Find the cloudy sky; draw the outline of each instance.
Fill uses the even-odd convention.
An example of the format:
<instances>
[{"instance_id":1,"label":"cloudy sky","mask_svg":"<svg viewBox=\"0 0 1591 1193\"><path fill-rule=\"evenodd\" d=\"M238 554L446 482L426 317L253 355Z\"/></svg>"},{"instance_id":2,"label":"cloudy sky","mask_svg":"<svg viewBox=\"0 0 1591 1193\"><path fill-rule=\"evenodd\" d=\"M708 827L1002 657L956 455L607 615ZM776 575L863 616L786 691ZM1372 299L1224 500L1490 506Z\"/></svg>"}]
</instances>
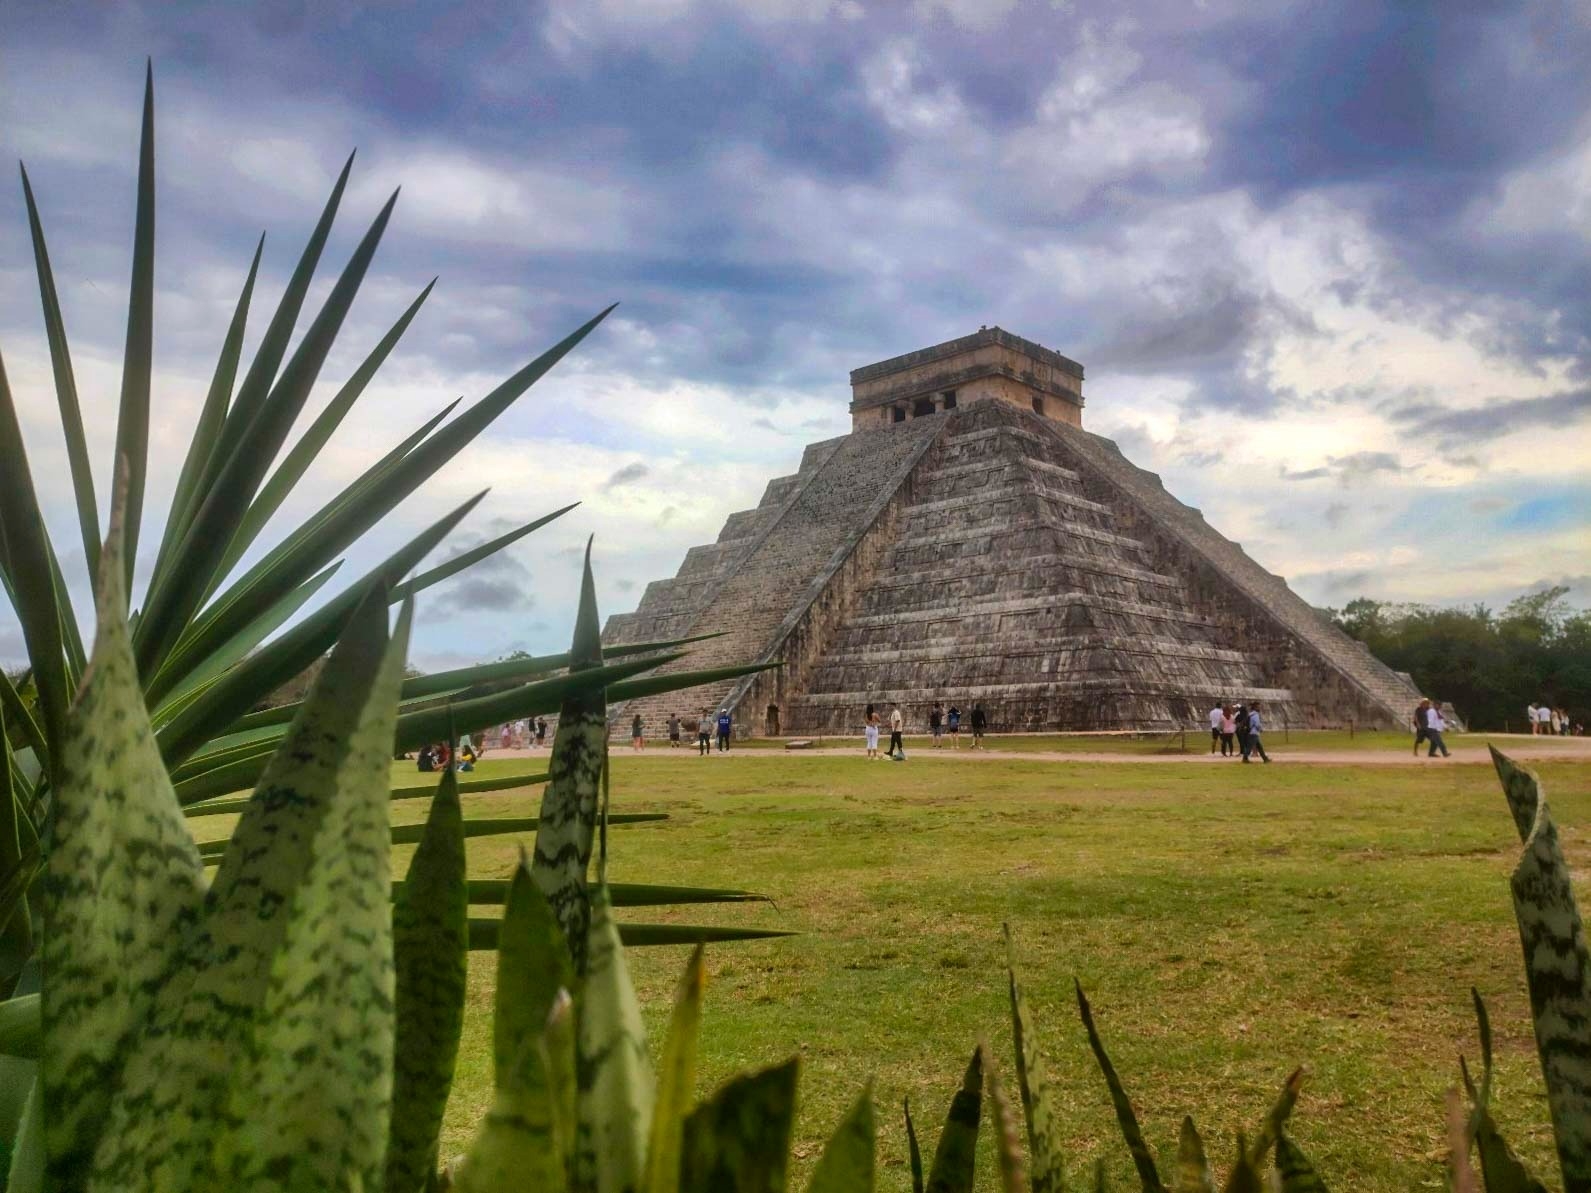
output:
<instances>
[{"instance_id":1,"label":"cloudy sky","mask_svg":"<svg viewBox=\"0 0 1591 1193\"><path fill-rule=\"evenodd\" d=\"M1086 420L1316 604L1355 597L1494 604L1558 580L1591 597L1591 9L1586 4L1169 2L563 0L396 5L297 0L248 4L8 2L0 5L0 148L26 162L43 210L103 493L108 477L129 267L138 109L146 54L155 60L160 201L151 510L162 511L257 236L268 233L256 313L273 304L345 156L358 147L352 183L322 272L335 272L392 187L403 186L393 223L312 406L325 400L434 274L438 287L342 434L282 516L303 515L455 396L472 400L609 302L623 304L589 341L349 556L348 577L471 492L492 489L454 551L574 499L582 507L422 604L417 661L433 667L564 645L584 538L594 531L604 613L621 611L798 460L803 444L847 430L848 369L996 323L1086 364ZM0 191L0 342L57 542L77 541L19 187ZM14 619L0 610L0 661L22 655ZM82 551L63 550L66 571L80 578Z\"/></svg>"}]
</instances>

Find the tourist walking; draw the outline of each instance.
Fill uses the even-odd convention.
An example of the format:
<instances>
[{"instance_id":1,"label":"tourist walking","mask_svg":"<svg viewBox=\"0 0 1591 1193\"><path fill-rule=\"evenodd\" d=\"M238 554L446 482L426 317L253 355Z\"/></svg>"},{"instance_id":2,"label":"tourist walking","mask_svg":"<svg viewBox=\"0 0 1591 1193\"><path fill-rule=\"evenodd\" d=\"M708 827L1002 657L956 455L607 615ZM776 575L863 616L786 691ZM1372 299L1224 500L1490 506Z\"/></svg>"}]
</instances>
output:
<instances>
[{"instance_id":1,"label":"tourist walking","mask_svg":"<svg viewBox=\"0 0 1591 1193\"><path fill-rule=\"evenodd\" d=\"M544 718L538 717L535 724L535 744L537 749L544 748L547 729L547 724Z\"/></svg>"},{"instance_id":2,"label":"tourist walking","mask_svg":"<svg viewBox=\"0 0 1591 1193\"><path fill-rule=\"evenodd\" d=\"M870 702L866 707L864 732L866 744L866 758L875 760L878 756L878 744L880 728L879 717L874 705Z\"/></svg>"},{"instance_id":3,"label":"tourist walking","mask_svg":"<svg viewBox=\"0 0 1591 1193\"><path fill-rule=\"evenodd\" d=\"M1551 732L1550 725L1550 721L1552 709L1548 704L1544 703L1538 707L1538 717L1539 731L1542 735L1546 735Z\"/></svg>"},{"instance_id":4,"label":"tourist walking","mask_svg":"<svg viewBox=\"0 0 1591 1193\"><path fill-rule=\"evenodd\" d=\"M1556 737L1560 731L1560 712L1555 706L1549 709L1549 716L1548 720L1549 728L1549 734Z\"/></svg>"},{"instance_id":5,"label":"tourist walking","mask_svg":"<svg viewBox=\"0 0 1591 1193\"><path fill-rule=\"evenodd\" d=\"M1221 748L1221 756L1226 757L1232 757L1236 755L1234 739L1236 731L1236 722L1232 706L1228 704L1221 707L1222 719L1220 728Z\"/></svg>"},{"instance_id":6,"label":"tourist walking","mask_svg":"<svg viewBox=\"0 0 1591 1193\"><path fill-rule=\"evenodd\" d=\"M643 721L639 713L633 716L631 729L632 741L632 749L637 752L642 751L644 744Z\"/></svg>"},{"instance_id":7,"label":"tourist walking","mask_svg":"<svg viewBox=\"0 0 1591 1193\"><path fill-rule=\"evenodd\" d=\"M1208 713L1208 720L1211 732L1211 743L1210 752L1213 756L1219 747L1222 732L1221 727L1226 711L1223 706L1218 705L1211 708Z\"/></svg>"},{"instance_id":8,"label":"tourist walking","mask_svg":"<svg viewBox=\"0 0 1591 1193\"><path fill-rule=\"evenodd\" d=\"M935 701L930 712L929 721L933 748L940 748L942 743L943 717L943 710L941 702Z\"/></svg>"},{"instance_id":9,"label":"tourist walking","mask_svg":"<svg viewBox=\"0 0 1591 1193\"><path fill-rule=\"evenodd\" d=\"M1429 744L1428 758L1435 758L1439 750L1444 758L1449 757L1450 753L1444 742L1445 721L1440 711L1439 703L1433 702L1428 712L1426 734Z\"/></svg>"},{"instance_id":10,"label":"tourist walking","mask_svg":"<svg viewBox=\"0 0 1591 1193\"><path fill-rule=\"evenodd\" d=\"M1526 713L1527 717L1528 732L1532 735L1536 735L1538 732L1539 715L1538 705L1533 701L1527 705Z\"/></svg>"},{"instance_id":11,"label":"tourist walking","mask_svg":"<svg viewBox=\"0 0 1591 1193\"><path fill-rule=\"evenodd\" d=\"M891 735L890 739L889 752L891 756L904 755L902 731L903 731L903 716L897 704L893 706L890 716Z\"/></svg>"},{"instance_id":12,"label":"tourist walking","mask_svg":"<svg viewBox=\"0 0 1591 1193\"><path fill-rule=\"evenodd\" d=\"M972 748L975 749L979 748L987 728L987 718L980 702L975 701L971 712Z\"/></svg>"},{"instance_id":13,"label":"tourist walking","mask_svg":"<svg viewBox=\"0 0 1591 1193\"><path fill-rule=\"evenodd\" d=\"M1245 703L1240 702L1235 711L1235 735L1240 754L1246 761L1249 754L1248 738L1249 732L1249 710Z\"/></svg>"},{"instance_id":14,"label":"tourist walking","mask_svg":"<svg viewBox=\"0 0 1591 1193\"><path fill-rule=\"evenodd\" d=\"M947 727L953 749L959 749L959 733L962 714L957 706L952 704L947 712Z\"/></svg>"},{"instance_id":15,"label":"tourist walking","mask_svg":"<svg viewBox=\"0 0 1591 1193\"><path fill-rule=\"evenodd\" d=\"M681 721L677 712L669 715L667 726L670 748L678 748L681 743Z\"/></svg>"},{"instance_id":16,"label":"tourist walking","mask_svg":"<svg viewBox=\"0 0 1591 1193\"><path fill-rule=\"evenodd\" d=\"M1259 702L1255 701L1250 707L1248 714L1248 723L1249 729L1247 743L1243 753L1243 763L1249 763L1251 753L1258 753L1263 762L1267 764L1271 761L1265 751L1262 740L1263 729Z\"/></svg>"},{"instance_id":17,"label":"tourist walking","mask_svg":"<svg viewBox=\"0 0 1591 1193\"><path fill-rule=\"evenodd\" d=\"M698 717L698 725L697 736L699 756L707 756L711 751L711 718L708 710L703 710Z\"/></svg>"},{"instance_id":18,"label":"tourist walking","mask_svg":"<svg viewBox=\"0 0 1591 1193\"><path fill-rule=\"evenodd\" d=\"M1431 708L1431 701L1427 698L1422 698L1412 715L1412 721L1415 732L1413 754L1418 757L1419 751L1419 746L1428 739Z\"/></svg>"},{"instance_id":19,"label":"tourist walking","mask_svg":"<svg viewBox=\"0 0 1591 1193\"><path fill-rule=\"evenodd\" d=\"M725 752L729 751L732 725L731 714L727 708L722 708L719 712L716 724L717 728L718 752Z\"/></svg>"}]
</instances>

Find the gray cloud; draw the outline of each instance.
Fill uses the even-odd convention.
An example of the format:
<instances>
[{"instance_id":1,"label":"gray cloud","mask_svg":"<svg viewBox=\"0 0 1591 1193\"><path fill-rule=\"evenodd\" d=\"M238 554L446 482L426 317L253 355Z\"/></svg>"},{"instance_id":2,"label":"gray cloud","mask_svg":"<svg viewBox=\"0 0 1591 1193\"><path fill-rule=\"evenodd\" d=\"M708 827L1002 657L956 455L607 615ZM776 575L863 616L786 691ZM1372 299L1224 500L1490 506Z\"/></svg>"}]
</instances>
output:
<instances>
[{"instance_id":1,"label":"gray cloud","mask_svg":"<svg viewBox=\"0 0 1591 1193\"><path fill-rule=\"evenodd\" d=\"M1301 481L1335 478L1342 487L1352 487L1379 473L1402 471L1405 466L1396 454L1385 452L1362 451L1340 456L1328 457L1325 465L1303 470L1290 470L1284 466L1278 471L1282 480Z\"/></svg>"},{"instance_id":2,"label":"gray cloud","mask_svg":"<svg viewBox=\"0 0 1591 1193\"><path fill-rule=\"evenodd\" d=\"M1525 399L1497 400L1480 407L1447 411L1433 410L1430 406L1404 405L1391 411L1391 418L1403 427L1439 437L1446 444L1457 446L1537 427L1558 427L1591 416L1591 387Z\"/></svg>"},{"instance_id":3,"label":"gray cloud","mask_svg":"<svg viewBox=\"0 0 1591 1193\"><path fill-rule=\"evenodd\" d=\"M1346 502L1332 502L1327 505L1323 512L1323 519L1328 527L1336 529L1341 527L1348 515L1350 508Z\"/></svg>"},{"instance_id":4,"label":"gray cloud","mask_svg":"<svg viewBox=\"0 0 1591 1193\"><path fill-rule=\"evenodd\" d=\"M633 462L623 466L612 473L602 485L605 492L631 484L644 478L650 473L650 469L646 464L639 462Z\"/></svg>"}]
</instances>

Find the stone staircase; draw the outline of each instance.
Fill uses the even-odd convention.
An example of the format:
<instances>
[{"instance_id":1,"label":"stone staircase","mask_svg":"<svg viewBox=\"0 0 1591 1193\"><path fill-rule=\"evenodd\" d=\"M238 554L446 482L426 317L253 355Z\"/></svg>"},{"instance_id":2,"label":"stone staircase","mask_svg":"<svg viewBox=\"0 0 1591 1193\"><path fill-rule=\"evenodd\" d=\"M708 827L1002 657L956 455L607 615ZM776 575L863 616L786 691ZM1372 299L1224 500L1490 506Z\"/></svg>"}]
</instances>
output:
<instances>
[{"instance_id":1,"label":"stone staircase","mask_svg":"<svg viewBox=\"0 0 1591 1193\"><path fill-rule=\"evenodd\" d=\"M675 581L651 586L636 614L608 621L606 642L651 640L664 626L670 636L724 631L722 636L693 646L688 657L660 668L657 674L739 665L779 658L778 629L819 592L824 569L857 541L880 495L894 492L944 426L944 418L918 419L894 429L829 441L817 455L809 455L793 482L783 486L740 523L752 533L736 534L740 527L728 525L719 542L734 545L707 564L692 559L701 549L693 549ZM649 735L659 735L672 711L688 719L724 706L737 682L727 681L615 705L609 716L622 724L639 712ZM741 730L762 731L761 710L735 709ZM744 724L755 711L755 725Z\"/></svg>"}]
</instances>

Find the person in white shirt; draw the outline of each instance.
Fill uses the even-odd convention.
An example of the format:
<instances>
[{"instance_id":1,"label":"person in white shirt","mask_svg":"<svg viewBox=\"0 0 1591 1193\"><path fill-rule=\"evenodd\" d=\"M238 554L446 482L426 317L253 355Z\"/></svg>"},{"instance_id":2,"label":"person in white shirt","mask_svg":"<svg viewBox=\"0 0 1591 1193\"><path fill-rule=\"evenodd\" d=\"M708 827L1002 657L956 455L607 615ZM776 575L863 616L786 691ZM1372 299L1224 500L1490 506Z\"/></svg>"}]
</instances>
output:
<instances>
[{"instance_id":1,"label":"person in white shirt","mask_svg":"<svg viewBox=\"0 0 1591 1193\"><path fill-rule=\"evenodd\" d=\"M1537 709L1538 732L1544 735L1550 733L1550 723L1552 710L1549 705L1543 704Z\"/></svg>"},{"instance_id":2,"label":"person in white shirt","mask_svg":"<svg viewBox=\"0 0 1591 1193\"><path fill-rule=\"evenodd\" d=\"M1428 713L1426 735L1429 742L1428 758L1435 757L1439 750L1444 758L1450 756L1450 752L1446 746L1443 737L1445 729L1445 720L1441 714L1439 702L1433 701Z\"/></svg>"},{"instance_id":3,"label":"person in white shirt","mask_svg":"<svg viewBox=\"0 0 1591 1193\"><path fill-rule=\"evenodd\" d=\"M1537 705L1532 701L1527 707L1527 717L1528 731L1531 735L1535 735L1539 732L1538 728L1539 718Z\"/></svg>"},{"instance_id":4,"label":"person in white shirt","mask_svg":"<svg viewBox=\"0 0 1591 1193\"><path fill-rule=\"evenodd\" d=\"M899 707L894 706L890 715L890 722L891 734L888 752L892 755L898 754L903 755L903 715Z\"/></svg>"},{"instance_id":5,"label":"person in white shirt","mask_svg":"<svg viewBox=\"0 0 1591 1193\"><path fill-rule=\"evenodd\" d=\"M1218 705L1209 709L1208 718L1212 736L1211 752L1213 756L1216 752L1221 740L1222 726L1224 711L1222 707Z\"/></svg>"}]
</instances>

